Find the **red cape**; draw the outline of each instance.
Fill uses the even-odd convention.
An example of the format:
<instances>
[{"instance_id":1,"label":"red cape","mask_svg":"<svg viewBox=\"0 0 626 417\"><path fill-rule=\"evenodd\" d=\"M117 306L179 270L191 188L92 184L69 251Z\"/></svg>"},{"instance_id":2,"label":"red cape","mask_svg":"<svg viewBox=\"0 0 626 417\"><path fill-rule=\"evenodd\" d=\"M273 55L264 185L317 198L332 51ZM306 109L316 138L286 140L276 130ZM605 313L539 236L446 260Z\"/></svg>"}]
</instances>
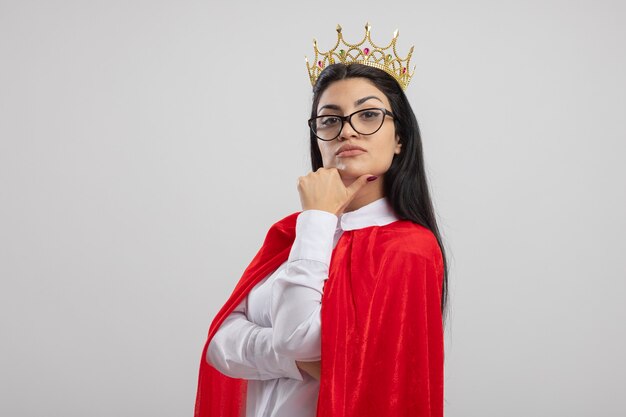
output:
<instances>
[{"instance_id":1,"label":"red cape","mask_svg":"<svg viewBox=\"0 0 626 417\"><path fill-rule=\"evenodd\" d=\"M387 225L344 231L332 253L328 279L325 284L322 300L321 371L320 388L317 406L317 417L373 417L392 416L443 417L443 368L444 352L442 318L440 307L443 275L443 261L437 241L430 230L408 220L400 220ZM224 320L256 284L286 261L295 237L297 211L276 222L268 232L262 246L244 272L230 297L214 318L202 353L194 417L245 417L247 380L231 378L222 374L206 362L206 351L210 341Z\"/></svg>"}]
</instances>

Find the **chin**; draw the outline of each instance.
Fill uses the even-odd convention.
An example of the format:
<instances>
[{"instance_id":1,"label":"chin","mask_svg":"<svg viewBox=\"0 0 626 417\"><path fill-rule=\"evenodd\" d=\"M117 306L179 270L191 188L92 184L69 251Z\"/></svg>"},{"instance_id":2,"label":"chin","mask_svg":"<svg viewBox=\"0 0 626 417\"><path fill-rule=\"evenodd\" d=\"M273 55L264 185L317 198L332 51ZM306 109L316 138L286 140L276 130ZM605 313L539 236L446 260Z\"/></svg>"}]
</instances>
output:
<instances>
[{"instance_id":1,"label":"chin","mask_svg":"<svg viewBox=\"0 0 626 417\"><path fill-rule=\"evenodd\" d=\"M346 166L344 164L340 164L337 168L343 180L344 179L356 179L361 176L365 174L371 174L371 172L365 168L362 168Z\"/></svg>"},{"instance_id":2,"label":"chin","mask_svg":"<svg viewBox=\"0 0 626 417\"><path fill-rule=\"evenodd\" d=\"M336 168L339 172L342 179L356 179L361 176L366 174L377 175L381 172L380 167L375 167L365 161L359 161L353 157L352 158L338 159L327 165L323 164L325 168Z\"/></svg>"}]
</instances>

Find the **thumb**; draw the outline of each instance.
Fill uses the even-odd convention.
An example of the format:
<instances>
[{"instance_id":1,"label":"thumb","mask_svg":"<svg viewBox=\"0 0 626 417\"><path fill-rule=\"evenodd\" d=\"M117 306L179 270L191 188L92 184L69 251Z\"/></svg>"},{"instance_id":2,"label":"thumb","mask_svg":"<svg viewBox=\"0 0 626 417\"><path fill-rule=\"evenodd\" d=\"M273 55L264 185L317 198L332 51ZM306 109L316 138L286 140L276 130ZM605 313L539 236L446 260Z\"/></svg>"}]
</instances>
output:
<instances>
[{"instance_id":1,"label":"thumb","mask_svg":"<svg viewBox=\"0 0 626 417\"><path fill-rule=\"evenodd\" d=\"M373 178L374 181L377 177L378 176L373 176L370 174L365 174L356 179L351 185L347 187L348 192L351 197L353 195L366 184L369 182L367 178Z\"/></svg>"}]
</instances>

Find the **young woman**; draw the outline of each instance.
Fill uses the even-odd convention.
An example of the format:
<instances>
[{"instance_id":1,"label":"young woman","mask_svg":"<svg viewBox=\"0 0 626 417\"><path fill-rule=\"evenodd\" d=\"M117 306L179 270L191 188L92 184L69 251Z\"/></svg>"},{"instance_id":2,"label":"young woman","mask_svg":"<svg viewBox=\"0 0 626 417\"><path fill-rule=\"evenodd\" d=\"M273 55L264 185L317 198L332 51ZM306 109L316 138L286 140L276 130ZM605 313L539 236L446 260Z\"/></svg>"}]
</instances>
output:
<instances>
[{"instance_id":1,"label":"young woman","mask_svg":"<svg viewBox=\"0 0 626 417\"><path fill-rule=\"evenodd\" d=\"M327 66L316 79L310 120L312 173L299 178L298 189L303 209L276 222L231 295L212 323L201 364L195 416L333 416L443 416L443 321L447 296L447 265L429 194L417 121L398 81L384 70L367 65L338 63Z\"/></svg>"}]
</instances>

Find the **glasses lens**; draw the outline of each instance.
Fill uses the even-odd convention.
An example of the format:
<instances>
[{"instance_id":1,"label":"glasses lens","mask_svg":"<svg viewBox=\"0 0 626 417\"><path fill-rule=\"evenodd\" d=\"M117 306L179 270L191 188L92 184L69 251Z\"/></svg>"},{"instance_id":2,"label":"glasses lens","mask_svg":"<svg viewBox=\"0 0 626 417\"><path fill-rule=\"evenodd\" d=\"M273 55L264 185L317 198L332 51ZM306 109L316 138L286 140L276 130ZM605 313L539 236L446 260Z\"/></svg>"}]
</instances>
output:
<instances>
[{"instance_id":1,"label":"glasses lens","mask_svg":"<svg viewBox=\"0 0 626 417\"><path fill-rule=\"evenodd\" d=\"M358 133L366 135L371 134L378 130L381 126L383 122L384 118L384 112L378 109L365 109L354 114L351 120L353 126Z\"/></svg>"},{"instance_id":2,"label":"glasses lens","mask_svg":"<svg viewBox=\"0 0 626 417\"><path fill-rule=\"evenodd\" d=\"M328 115L326 116L320 116L314 119L311 127L316 135L320 138L326 140L335 138L338 134L341 128L342 124L341 120L338 116Z\"/></svg>"},{"instance_id":3,"label":"glasses lens","mask_svg":"<svg viewBox=\"0 0 626 417\"><path fill-rule=\"evenodd\" d=\"M374 133L382 126L385 115L383 111L378 109L364 109L353 114L351 120L353 128L360 134L368 135ZM335 115L325 115L316 117L311 123L311 127L316 136L324 140L331 140L337 137L342 127L342 122L341 118Z\"/></svg>"}]
</instances>

